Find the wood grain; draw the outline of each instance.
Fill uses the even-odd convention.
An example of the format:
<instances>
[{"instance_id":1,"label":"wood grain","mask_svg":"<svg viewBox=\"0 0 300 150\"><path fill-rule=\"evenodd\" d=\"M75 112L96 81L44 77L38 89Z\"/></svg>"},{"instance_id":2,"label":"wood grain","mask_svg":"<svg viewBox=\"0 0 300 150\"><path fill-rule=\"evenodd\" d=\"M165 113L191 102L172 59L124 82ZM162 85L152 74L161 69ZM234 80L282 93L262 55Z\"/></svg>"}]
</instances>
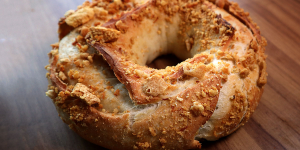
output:
<instances>
[{"instance_id":1,"label":"wood grain","mask_svg":"<svg viewBox=\"0 0 300 150\"><path fill-rule=\"evenodd\" d=\"M77 5L81 4L84 0L21 0L17 1L5 0L1 0L0 11L0 88L0 149L103 149L98 146L85 141L72 131L62 122L58 116L54 106L49 98L45 97L45 92L48 84L46 80L44 67L48 62L47 54L51 49L49 45L57 41L57 23L59 18L69 9L76 9ZM249 12L254 20L258 23L261 28L262 34L267 38L268 44L267 50L268 60L267 58L268 83L260 103L254 114L247 124L231 135L214 142L205 142L203 145L204 149L226 149L230 150L235 149L300 149L300 47L300 0L233 0L240 4L242 8Z\"/></svg>"}]
</instances>

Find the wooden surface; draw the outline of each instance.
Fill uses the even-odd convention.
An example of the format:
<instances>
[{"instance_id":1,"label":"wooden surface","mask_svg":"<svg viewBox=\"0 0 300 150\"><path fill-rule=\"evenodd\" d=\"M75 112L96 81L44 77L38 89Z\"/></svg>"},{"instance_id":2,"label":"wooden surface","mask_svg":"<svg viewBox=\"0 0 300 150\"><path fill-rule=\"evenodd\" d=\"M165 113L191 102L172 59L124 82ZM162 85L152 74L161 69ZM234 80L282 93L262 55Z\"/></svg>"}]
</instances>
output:
<instances>
[{"instance_id":1,"label":"wooden surface","mask_svg":"<svg viewBox=\"0 0 300 150\"><path fill-rule=\"evenodd\" d=\"M101 149L101 147L90 143L82 139L68 128L60 119L50 99L45 97L45 93L47 86L44 67L48 62L47 54L51 49L49 45L57 41L57 23L59 18L69 9L76 9L77 5L81 4L84 0L1 0L0 11L0 121L0 149ZM208 149L252 149L256 150L263 149L300 149L300 14L300 0L235 0L247 11L249 11L253 19L260 25L263 36L267 37L268 45L266 53L268 54L267 64L269 76L262 99L257 109L252 117L246 125L233 134L218 141L204 143L203 148Z\"/></svg>"}]
</instances>

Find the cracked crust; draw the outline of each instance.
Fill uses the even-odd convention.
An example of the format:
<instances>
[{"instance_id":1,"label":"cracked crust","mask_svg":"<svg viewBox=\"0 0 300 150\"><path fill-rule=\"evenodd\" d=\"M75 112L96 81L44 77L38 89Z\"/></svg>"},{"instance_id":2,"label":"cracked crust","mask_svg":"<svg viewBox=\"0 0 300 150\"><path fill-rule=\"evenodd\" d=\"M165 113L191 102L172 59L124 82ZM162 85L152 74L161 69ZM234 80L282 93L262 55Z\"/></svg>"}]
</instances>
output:
<instances>
[{"instance_id":1,"label":"cracked crust","mask_svg":"<svg viewBox=\"0 0 300 150\"><path fill-rule=\"evenodd\" d=\"M110 3L96 0L92 2L86 2L78 8L82 11L86 8L94 13L85 14L90 20L84 19L73 24L65 21L71 16L76 16L76 11L69 11L59 24L59 36L62 41L58 44L52 44L53 49L49 54L51 64L45 67L50 72L45 76L50 80L47 95L52 98L61 118L70 128L89 141L110 149L198 149L202 147L198 139L216 140L233 132L247 121L257 105L262 94L267 74L264 53L266 42L260 35L259 28L253 23L248 14L243 12L237 4L223 0L217 0L193 2L180 2L176 0L162 1L150 1L123 14L122 10L128 10L130 1L126 2L117 1ZM185 61L175 66L160 70L146 67L145 64L152 61L156 56L168 53L173 53ZM156 46L155 38L162 43L167 36L180 38L169 38L177 44ZM149 35L148 43L138 47L145 35ZM176 45L180 51L169 49L176 49ZM111 71L106 63L112 67ZM104 60L97 53L103 56Z\"/></svg>"}]
</instances>

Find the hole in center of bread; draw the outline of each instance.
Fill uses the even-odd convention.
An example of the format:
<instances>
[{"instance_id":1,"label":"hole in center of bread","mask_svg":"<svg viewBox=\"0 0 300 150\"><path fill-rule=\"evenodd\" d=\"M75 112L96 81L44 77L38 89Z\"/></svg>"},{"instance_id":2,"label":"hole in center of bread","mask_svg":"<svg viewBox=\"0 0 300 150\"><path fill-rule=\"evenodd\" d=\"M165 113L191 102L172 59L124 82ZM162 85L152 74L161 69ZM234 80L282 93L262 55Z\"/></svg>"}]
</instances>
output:
<instances>
[{"instance_id":1,"label":"hole in center of bread","mask_svg":"<svg viewBox=\"0 0 300 150\"><path fill-rule=\"evenodd\" d=\"M177 64L182 62L182 60L177 57L173 54L168 54L166 55L162 55L153 60L151 63L147 64L148 67L156 69L164 69L168 66L176 66Z\"/></svg>"}]
</instances>

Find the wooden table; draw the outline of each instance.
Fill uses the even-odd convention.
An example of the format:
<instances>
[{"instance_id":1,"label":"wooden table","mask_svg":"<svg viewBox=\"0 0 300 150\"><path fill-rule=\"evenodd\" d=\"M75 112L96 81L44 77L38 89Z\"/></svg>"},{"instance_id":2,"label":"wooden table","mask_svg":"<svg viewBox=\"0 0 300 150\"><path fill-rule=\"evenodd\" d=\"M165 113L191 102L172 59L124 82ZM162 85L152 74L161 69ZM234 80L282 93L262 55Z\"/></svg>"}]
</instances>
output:
<instances>
[{"instance_id":1,"label":"wooden table","mask_svg":"<svg viewBox=\"0 0 300 150\"><path fill-rule=\"evenodd\" d=\"M50 99L44 96L48 84L46 79L44 66L48 63L48 58L47 54L51 49L49 45L57 41L57 23L59 18L69 9L76 9L77 5L81 4L84 0L2 0L0 7L0 117L0 149L103 149L100 147L90 143L81 138L67 127L60 119ZM266 53L268 54L267 64L269 76L262 99L255 113L246 125L233 134L218 141L214 142L207 142L202 146L206 149L253 149L257 150L262 149L300 149L300 28L300 0L235 0L247 11L249 11L253 19L260 25L262 33L268 40L268 45Z\"/></svg>"}]
</instances>

